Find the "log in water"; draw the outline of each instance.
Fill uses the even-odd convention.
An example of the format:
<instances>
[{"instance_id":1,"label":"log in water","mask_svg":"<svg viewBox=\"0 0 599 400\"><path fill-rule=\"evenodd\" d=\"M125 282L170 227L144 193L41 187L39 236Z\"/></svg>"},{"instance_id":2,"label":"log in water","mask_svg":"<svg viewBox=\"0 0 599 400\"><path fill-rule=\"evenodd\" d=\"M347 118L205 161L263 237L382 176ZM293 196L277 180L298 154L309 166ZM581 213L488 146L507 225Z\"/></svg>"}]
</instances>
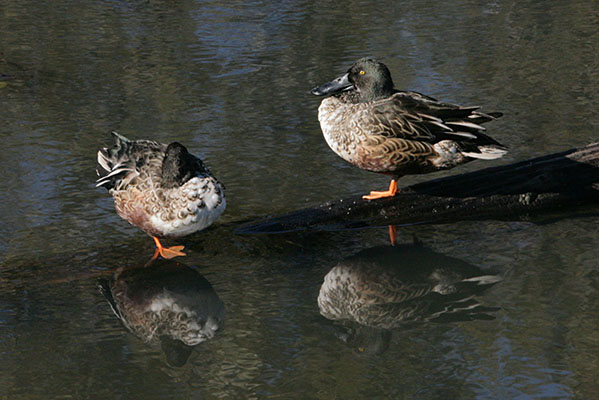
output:
<instances>
[{"instance_id":1,"label":"log in water","mask_svg":"<svg viewBox=\"0 0 599 400\"><path fill-rule=\"evenodd\" d=\"M368 201L358 196L329 202L313 207L245 224L235 231L240 234L277 233L304 230L331 230L360 228L373 226L447 223L465 220L514 219L566 207L595 203L599 200L599 142L587 146L511 164L429 181L402 188L400 194L394 197Z\"/></svg>"}]
</instances>

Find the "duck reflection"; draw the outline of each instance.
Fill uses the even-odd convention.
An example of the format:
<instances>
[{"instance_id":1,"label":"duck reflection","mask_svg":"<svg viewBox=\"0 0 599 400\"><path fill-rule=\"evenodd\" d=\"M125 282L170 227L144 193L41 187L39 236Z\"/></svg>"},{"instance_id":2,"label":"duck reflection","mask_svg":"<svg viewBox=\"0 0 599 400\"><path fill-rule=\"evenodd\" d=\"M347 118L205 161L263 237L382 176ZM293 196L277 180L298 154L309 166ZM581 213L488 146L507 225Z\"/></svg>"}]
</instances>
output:
<instances>
[{"instance_id":1,"label":"duck reflection","mask_svg":"<svg viewBox=\"0 0 599 400\"><path fill-rule=\"evenodd\" d=\"M191 354L194 346L213 338L218 330L223 328L225 313L224 305L208 281L199 273L183 264L170 260L156 259L151 261L143 267L119 270L111 281L99 279L99 287L115 314L130 332L147 344L154 346L159 344L165 354L167 363L172 366L183 366Z\"/></svg>"},{"instance_id":2,"label":"duck reflection","mask_svg":"<svg viewBox=\"0 0 599 400\"><path fill-rule=\"evenodd\" d=\"M487 274L477 267L457 259L440 254L415 243L415 245L384 246L367 249L345 259L332 268L325 277L318 298L320 313L327 319L345 322L346 330L337 335L353 347L363 351L379 353L387 348L391 336L389 330L417 322L441 322L464 321L495 318L490 314L498 308L486 307L477 302L476 296L501 280L500 276Z\"/></svg>"}]
</instances>

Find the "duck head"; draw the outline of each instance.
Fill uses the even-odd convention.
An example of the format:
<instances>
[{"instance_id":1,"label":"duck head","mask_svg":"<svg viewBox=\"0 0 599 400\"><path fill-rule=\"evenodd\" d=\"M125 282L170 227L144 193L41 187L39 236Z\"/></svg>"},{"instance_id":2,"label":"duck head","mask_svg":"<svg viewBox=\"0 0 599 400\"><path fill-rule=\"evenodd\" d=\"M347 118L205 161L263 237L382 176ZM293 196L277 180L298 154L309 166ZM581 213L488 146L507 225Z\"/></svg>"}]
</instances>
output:
<instances>
[{"instance_id":1,"label":"duck head","mask_svg":"<svg viewBox=\"0 0 599 400\"><path fill-rule=\"evenodd\" d=\"M362 58L352 65L345 74L333 80L313 89L311 93L318 96L330 95L350 90L356 91L359 95L361 102L371 101L392 95L395 91L390 72L386 65L372 58Z\"/></svg>"},{"instance_id":2,"label":"duck head","mask_svg":"<svg viewBox=\"0 0 599 400\"><path fill-rule=\"evenodd\" d=\"M184 146L177 142L170 143L166 150L162 165L162 186L165 188L172 188L181 186L198 174L206 171L202 161L190 154Z\"/></svg>"}]
</instances>

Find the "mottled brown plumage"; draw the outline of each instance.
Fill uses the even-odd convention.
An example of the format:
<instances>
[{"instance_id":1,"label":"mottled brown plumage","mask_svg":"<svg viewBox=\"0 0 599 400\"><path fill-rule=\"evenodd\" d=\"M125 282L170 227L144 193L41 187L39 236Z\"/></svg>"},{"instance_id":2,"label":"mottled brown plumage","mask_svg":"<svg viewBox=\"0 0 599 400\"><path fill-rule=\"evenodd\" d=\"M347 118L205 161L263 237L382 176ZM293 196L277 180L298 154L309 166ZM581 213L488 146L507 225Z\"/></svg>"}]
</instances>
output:
<instances>
[{"instance_id":1,"label":"mottled brown plumage","mask_svg":"<svg viewBox=\"0 0 599 400\"><path fill-rule=\"evenodd\" d=\"M312 90L315 95L332 95L321 102L318 116L324 137L331 149L345 160L362 169L389 175L396 179L404 175L425 173L451 168L475 159L496 159L507 153L505 147L483 133L485 129L480 124L496 119L501 113L486 114L476 111L478 107L467 107L441 102L416 92L395 90L388 67L375 60L366 58L358 61L343 76Z\"/></svg>"},{"instance_id":2,"label":"mottled brown plumage","mask_svg":"<svg viewBox=\"0 0 599 400\"><path fill-rule=\"evenodd\" d=\"M121 217L153 237L163 257L184 255L180 252L164 253L157 237L174 238L189 235L205 228L213 223L222 213L226 206L223 186L210 172L200 159L188 153L184 146L176 142L169 145L147 140L130 140L114 131L115 145L111 148L103 148L98 153L98 178L97 185L106 187L114 200L116 211Z\"/></svg>"}]
</instances>

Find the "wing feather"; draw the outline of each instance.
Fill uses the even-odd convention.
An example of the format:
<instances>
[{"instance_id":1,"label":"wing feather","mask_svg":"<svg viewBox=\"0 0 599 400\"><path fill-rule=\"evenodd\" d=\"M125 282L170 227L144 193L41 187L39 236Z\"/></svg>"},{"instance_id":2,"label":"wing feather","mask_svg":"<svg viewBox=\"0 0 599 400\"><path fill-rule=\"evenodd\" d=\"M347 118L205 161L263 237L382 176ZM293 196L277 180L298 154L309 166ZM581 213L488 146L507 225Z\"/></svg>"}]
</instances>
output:
<instances>
[{"instance_id":1,"label":"wing feather","mask_svg":"<svg viewBox=\"0 0 599 400\"><path fill-rule=\"evenodd\" d=\"M117 190L124 189L139 176L142 168L149 168L158 169L158 174L166 146L155 141L143 140L130 140L116 132L112 132L115 142L114 146L110 148L104 148L98 151L97 156L98 166L96 170L99 177L96 182L96 187L103 186L109 189L116 188Z\"/></svg>"},{"instance_id":2,"label":"wing feather","mask_svg":"<svg viewBox=\"0 0 599 400\"><path fill-rule=\"evenodd\" d=\"M398 139L426 142L432 144L447 139L474 145L499 144L484 134L485 128L481 124L495 119L501 116L501 113L491 113L485 114L477 111L479 106L461 106L449 103L443 103L417 92L405 91L399 91L390 97L373 102L365 111L367 115L358 122L361 130L372 135Z\"/></svg>"}]
</instances>

